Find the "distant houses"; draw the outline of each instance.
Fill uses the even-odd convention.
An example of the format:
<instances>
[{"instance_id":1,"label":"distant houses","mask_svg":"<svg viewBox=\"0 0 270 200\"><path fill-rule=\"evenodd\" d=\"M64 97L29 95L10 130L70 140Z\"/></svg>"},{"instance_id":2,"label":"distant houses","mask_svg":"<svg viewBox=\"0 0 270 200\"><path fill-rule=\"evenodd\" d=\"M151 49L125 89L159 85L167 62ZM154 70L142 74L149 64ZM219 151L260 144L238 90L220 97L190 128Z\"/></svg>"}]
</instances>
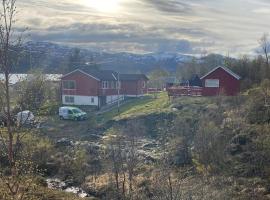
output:
<instances>
[{"instance_id":1,"label":"distant houses","mask_svg":"<svg viewBox=\"0 0 270 200\"><path fill-rule=\"evenodd\" d=\"M23 81L30 80L36 75L32 74L18 74L14 73L9 75L9 85L12 86L17 85L15 84L19 83ZM63 75L61 74L44 74L44 78L48 81L53 82L60 82ZM0 80L2 83L5 79L5 75L0 73Z\"/></svg>"},{"instance_id":2,"label":"distant houses","mask_svg":"<svg viewBox=\"0 0 270 200\"><path fill-rule=\"evenodd\" d=\"M81 105L96 106L101 107L106 105L115 103L120 100L122 100L126 97L139 97L145 95L147 92L147 85L148 79L145 75L141 74L118 74L117 72L109 70L91 70L87 71L78 69L63 76L61 80L62 84L62 103L66 105Z\"/></svg>"},{"instance_id":3,"label":"distant houses","mask_svg":"<svg viewBox=\"0 0 270 200\"><path fill-rule=\"evenodd\" d=\"M167 89L169 97L186 96L213 96L222 95L233 96L237 95L240 91L240 81L241 77L229 69L222 66L218 66L200 78L196 74L189 80L183 81L178 85L171 86Z\"/></svg>"}]
</instances>

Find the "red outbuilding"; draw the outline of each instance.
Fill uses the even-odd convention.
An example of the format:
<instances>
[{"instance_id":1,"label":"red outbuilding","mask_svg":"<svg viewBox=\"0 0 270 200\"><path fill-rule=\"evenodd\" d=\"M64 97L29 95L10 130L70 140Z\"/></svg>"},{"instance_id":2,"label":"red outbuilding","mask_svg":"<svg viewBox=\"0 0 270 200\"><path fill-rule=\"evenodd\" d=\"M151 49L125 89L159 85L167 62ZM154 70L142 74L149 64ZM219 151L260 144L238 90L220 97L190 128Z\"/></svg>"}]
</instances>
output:
<instances>
[{"instance_id":1,"label":"red outbuilding","mask_svg":"<svg viewBox=\"0 0 270 200\"><path fill-rule=\"evenodd\" d=\"M147 93L148 89L147 88L147 84L148 78L143 74L120 74L121 88L121 94L125 95L123 96L134 97L138 97L143 96Z\"/></svg>"},{"instance_id":2,"label":"red outbuilding","mask_svg":"<svg viewBox=\"0 0 270 200\"><path fill-rule=\"evenodd\" d=\"M233 96L237 95L240 91L240 81L241 77L233 72L229 69L225 67L219 66L212 70L201 78L203 90L202 93L203 96L214 96L222 94L229 96Z\"/></svg>"}]
</instances>

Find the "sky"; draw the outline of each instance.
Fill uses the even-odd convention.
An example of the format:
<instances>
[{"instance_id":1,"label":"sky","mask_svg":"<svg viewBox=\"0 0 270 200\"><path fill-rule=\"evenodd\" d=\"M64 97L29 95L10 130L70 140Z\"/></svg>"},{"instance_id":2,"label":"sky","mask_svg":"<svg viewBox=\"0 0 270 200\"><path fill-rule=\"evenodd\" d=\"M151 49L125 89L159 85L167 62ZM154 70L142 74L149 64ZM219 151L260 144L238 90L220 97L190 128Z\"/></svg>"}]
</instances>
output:
<instances>
[{"instance_id":1,"label":"sky","mask_svg":"<svg viewBox=\"0 0 270 200\"><path fill-rule=\"evenodd\" d=\"M17 17L18 21L16 25L19 31L27 26L30 35L29 39L35 41L47 41L65 45L82 47L91 49L95 51L144 53L157 52L176 53L198 55L208 53L218 53L226 55L233 55L238 56L246 54L254 54L258 46L258 39L265 33L270 32L270 0L17 0L18 13Z\"/></svg>"}]
</instances>

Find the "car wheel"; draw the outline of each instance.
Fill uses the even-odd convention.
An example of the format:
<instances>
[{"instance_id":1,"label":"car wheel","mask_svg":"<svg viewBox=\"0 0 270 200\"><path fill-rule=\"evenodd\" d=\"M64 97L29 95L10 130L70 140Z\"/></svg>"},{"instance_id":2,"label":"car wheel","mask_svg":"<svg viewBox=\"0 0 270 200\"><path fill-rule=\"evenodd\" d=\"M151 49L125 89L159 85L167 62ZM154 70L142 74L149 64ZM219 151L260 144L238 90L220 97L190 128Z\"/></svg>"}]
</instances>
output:
<instances>
[{"instance_id":1,"label":"car wheel","mask_svg":"<svg viewBox=\"0 0 270 200\"><path fill-rule=\"evenodd\" d=\"M60 116L60 120L64 120L63 116Z\"/></svg>"}]
</instances>

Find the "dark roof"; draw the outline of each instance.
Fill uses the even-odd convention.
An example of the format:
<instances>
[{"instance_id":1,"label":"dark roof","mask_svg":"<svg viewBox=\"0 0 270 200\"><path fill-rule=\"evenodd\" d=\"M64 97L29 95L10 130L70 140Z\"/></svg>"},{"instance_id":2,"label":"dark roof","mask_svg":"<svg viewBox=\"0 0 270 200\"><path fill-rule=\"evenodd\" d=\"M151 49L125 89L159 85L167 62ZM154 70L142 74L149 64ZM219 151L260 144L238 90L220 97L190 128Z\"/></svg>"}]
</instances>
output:
<instances>
[{"instance_id":1,"label":"dark roof","mask_svg":"<svg viewBox=\"0 0 270 200\"><path fill-rule=\"evenodd\" d=\"M142 80L147 80L149 79L145 76L147 75L141 74L120 74L120 80L133 81L140 80L144 79Z\"/></svg>"},{"instance_id":2,"label":"dark roof","mask_svg":"<svg viewBox=\"0 0 270 200\"><path fill-rule=\"evenodd\" d=\"M98 80L112 81L117 80L117 73L115 71L109 70L89 70L85 71L85 72L94 77L100 79Z\"/></svg>"},{"instance_id":3,"label":"dark roof","mask_svg":"<svg viewBox=\"0 0 270 200\"><path fill-rule=\"evenodd\" d=\"M77 69L63 76L62 78L67 76L75 72L80 72L92 77L98 80L105 81L113 81L117 80L118 76L118 73L114 71L110 70L101 70L85 69L83 70ZM143 74L119 74L120 81L121 80L133 81L140 80L148 80L148 78Z\"/></svg>"},{"instance_id":4,"label":"dark roof","mask_svg":"<svg viewBox=\"0 0 270 200\"><path fill-rule=\"evenodd\" d=\"M87 75L93 78L94 78L99 81L101 80L102 81L113 81L117 80L117 73L113 71L109 70L82 70L79 69L75 70L67 74L62 77L63 78L70 75L71 74L76 73L74 72L79 72Z\"/></svg>"}]
</instances>

